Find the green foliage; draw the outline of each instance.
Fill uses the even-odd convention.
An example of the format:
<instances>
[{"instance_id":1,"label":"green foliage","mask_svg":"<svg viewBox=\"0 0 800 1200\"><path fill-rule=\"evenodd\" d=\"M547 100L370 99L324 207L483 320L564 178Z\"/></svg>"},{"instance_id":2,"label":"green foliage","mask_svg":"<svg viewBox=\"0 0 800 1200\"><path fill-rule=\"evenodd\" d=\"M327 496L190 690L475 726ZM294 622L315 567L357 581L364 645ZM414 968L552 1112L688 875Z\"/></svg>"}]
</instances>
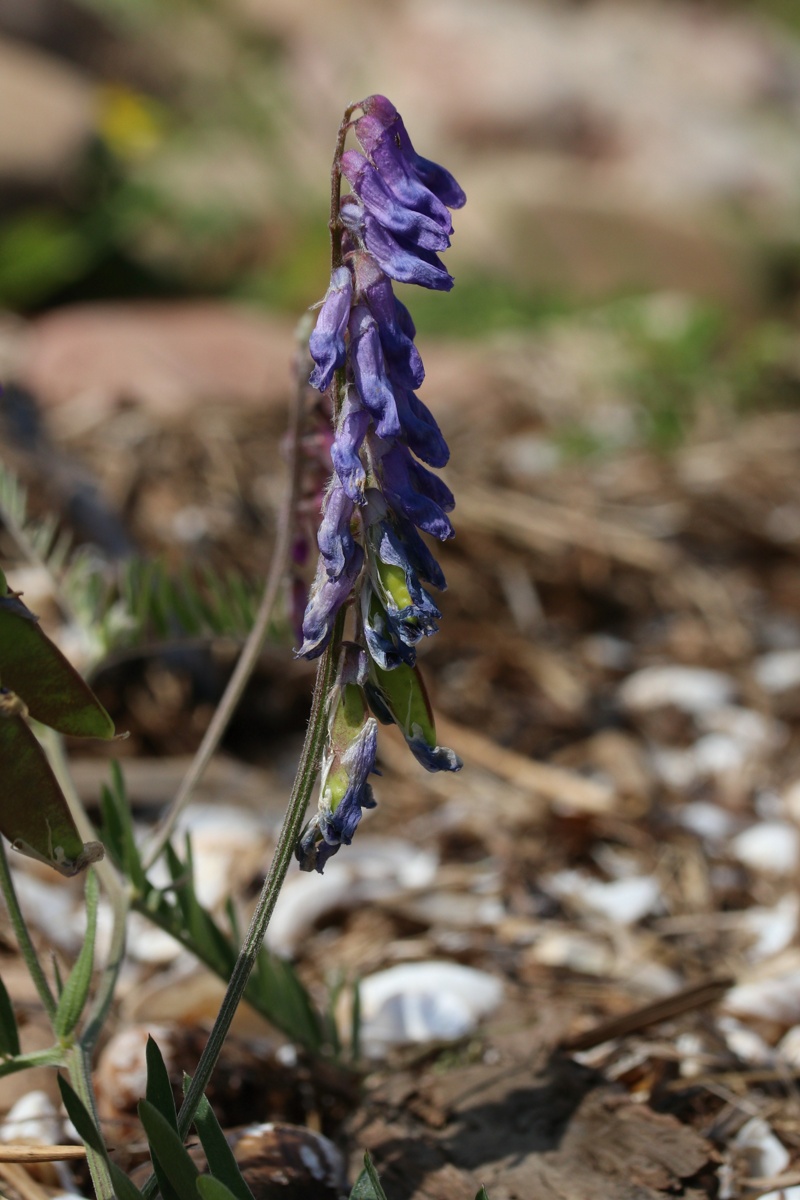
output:
<instances>
[{"instance_id":1,"label":"green foliage","mask_svg":"<svg viewBox=\"0 0 800 1200\"><path fill-rule=\"evenodd\" d=\"M0 1055L14 1057L21 1053L17 1023L9 995L1 977L0 980Z\"/></svg>"},{"instance_id":2,"label":"green foliage","mask_svg":"<svg viewBox=\"0 0 800 1200\"><path fill-rule=\"evenodd\" d=\"M80 952L60 995L54 1021L54 1031L59 1038L67 1038L74 1030L83 1012L88 996L92 978L99 897L99 888L95 871L88 871L85 892L86 897L87 929Z\"/></svg>"},{"instance_id":3,"label":"green foliage","mask_svg":"<svg viewBox=\"0 0 800 1200\"><path fill-rule=\"evenodd\" d=\"M110 1160L103 1138L94 1121L81 1100L67 1080L59 1074L58 1083L62 1101L68 1117L86 1146L95 1151L105 1162L109 1171L117 1200L144 1200L143 1195L120 1169L117 1165Z\"/></svg>"},{"instance_id":4,"label":"green foliage","mask_svg":"<svg viewBox=\"0 0 800 1200\"><path fill-rule=\"evenodd\" d=\"M0 230L0 305L5 308L25 308L41 302L58 289L80 277L93 262L95 255L93 247L85 235L70 219L54 212L32 210L9 221Z\"/></svg>"}]
</instances>

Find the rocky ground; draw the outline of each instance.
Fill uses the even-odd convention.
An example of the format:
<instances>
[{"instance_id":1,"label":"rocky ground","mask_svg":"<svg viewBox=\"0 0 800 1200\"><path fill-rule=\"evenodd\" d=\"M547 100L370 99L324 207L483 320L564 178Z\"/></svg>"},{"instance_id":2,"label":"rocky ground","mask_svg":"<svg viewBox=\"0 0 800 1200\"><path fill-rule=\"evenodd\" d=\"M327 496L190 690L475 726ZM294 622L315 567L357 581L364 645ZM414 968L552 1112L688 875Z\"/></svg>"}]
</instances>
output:
<instances>
[{"instance_id":1,"label":"rocky ground","mask_svg":"<svg viewBox=\"0 0 800 1200\"><path fill-rule=\"evenodd\" d=\"M268 564L285 474L280 445L290 398L294 316L324 289L325 164L342 101L377 87L396 98L421 147L451 165L469 194L452 253L457 289L419 304L424 392L450 443L457 537L441 554L448 583L441 631L423 654L443 740L465 759L458 777L426 776L391 733L381 733L379 805L321 878L292 874L267 935L272 950L292 958L319 1005L332 1004L346 1046L354 982L361 980L361 1055L320 1065L292 1048L254 1012L243 1010L210 1097L225 1125L280 1123L248 1149L268 1198L307 1137L328 1136L354 1179L363 1150L370 1149L390 1200L463 1200L484 1184L491 1200L800 1195L800 893L800 521L796 237L800 49L786 28L759 12L721 5L401 3L379 17L372 6L238 0L230 6L140 8L122 31L114 4L0 3L0 104L26 116L0 130L0 261L3 461L28 485L33 512L55 511L113 564L134 553L259 581ZM220 915L229 896L244 918L264 873L305 728L311 675L276 635L188 816L202 900ZM114 747L143 830L169 800L211 715L236 649L229 637L179 651L153 639L101 666L93 680L128 740ZM96 1078L106 1136L133 1170L142 1154L134 1120L146 1031L154 1032L176 1077L193 1067L222 986L171 939L138 920ZM22 861L16 878L40 941L69 963L81 940L80 889ZM1 1139L64 1141L50 1072L0 1080ZM46 1045L43 1017L3 920L0 965L29 1049ZM27 1200L86 1186L79 1167L26 1169L0 1160L0 1191ZM21 560L7 529L0 546L10 579L59 633L46 575ZM76 785L91 807L108 775L108 758L71 747ZM293 1196L342 1194L335 1177L326 1191L298 1182ZM93 175L102 149L106 206ZM65 645L78 660L86 648L65 630Z\"/></svg>"}]
</instances>

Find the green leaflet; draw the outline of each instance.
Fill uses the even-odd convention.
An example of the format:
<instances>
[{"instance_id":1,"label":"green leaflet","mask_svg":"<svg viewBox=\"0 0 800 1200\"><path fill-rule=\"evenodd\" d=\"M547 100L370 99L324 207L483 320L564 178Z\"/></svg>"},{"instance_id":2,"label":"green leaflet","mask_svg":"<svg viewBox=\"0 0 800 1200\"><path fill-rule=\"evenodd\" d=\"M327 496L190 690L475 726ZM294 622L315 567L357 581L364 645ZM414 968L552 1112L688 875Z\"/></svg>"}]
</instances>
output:
<instances>
[{"instance_id":1,"label":"green leaflet","mask_svg":"<svg viewBox=\"0 0 800 1200\"><path fill-rule=\"evenodd\" d=\"M42 748L21 714L24 707L15 695L2 689L0 696L0 831L18 851L54 867L66 876L72 876L103 856L103 847L97 842L83 843L73 821L67 804Z\"/></svg>"},{"instance_id":2,"label":"green leaflet","mask_svg":"<svg viewBox=\"0 0 800 1200\"><path fill-rule=\"evenodd\" d=\"M0 979L0 1055L12 1057L20 1055L21 1051L16 1020L11 1001L1 977Z\"/></svg>"},{"instance_id":3,"label":"green leaflet","mask_svg":"<svg viewBox=\"0 0 800 1200\"><path fill-rule=\"evenodd\" d=\"M9 592L0 599L0 684L21 696L30 715L35 719L62 733L78 736L112 738L115 732L113 722L90 688L41 628L36 617L13 592Z\"/></svg>"},{"instance_id":4,"label":"green leaflet","mask_svg":"<svg viewBox=\"0 0 800 1200\"><path fill-rule=\"evenodd\" d=\"M88 995L92 977L99 896L99 887L95 872L91 871L87 874L86 888L87 929L80 952L60 994L54 1021L54 1031L58 1037L65 1038L71 1034L81 1017Z\"/></svg>"}]
</instances>

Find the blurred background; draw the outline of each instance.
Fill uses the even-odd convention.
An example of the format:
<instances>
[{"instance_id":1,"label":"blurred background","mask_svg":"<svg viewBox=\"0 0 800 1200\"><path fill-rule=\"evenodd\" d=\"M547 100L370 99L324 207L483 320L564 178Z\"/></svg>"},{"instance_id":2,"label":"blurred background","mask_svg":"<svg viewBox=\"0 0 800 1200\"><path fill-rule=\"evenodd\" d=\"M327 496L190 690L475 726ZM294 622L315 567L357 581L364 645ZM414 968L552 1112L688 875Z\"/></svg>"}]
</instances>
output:
<instances>
[{"instance_id":1,"label":"blurred background","mask_svg":"<svg viewBox=\"0 0 800 1200\"><path fill-rule=\"evenodd\" d=\"M594 1061L646 1101L685 1071L783 1059L796 1071L800 1021L797 869L800 860L800 6L792 0L91 0L0 0L0 427L4 460L27 484L34 513L56 510L74 537L114 564L136 554L237 575L255 595L266 568L285 474L279 448L293 387L294 324L328 286L329 166L344 104L381 91L400 109L417 150L449 167L468 194L446 262L457 283L448 296L406 289L428 375L422 393L450 441L457 538L442 551L449 584L441 633L422 650L443 733L468 764L457 780L425 777L389 733L382 734L379 800L348 855L349 884L315 907L302 900L320 881L295 878L272 945L296 957L309 985L321 987L330 967L362 975L394 962L446 957L487 970L506 982L505 1032L493 1035L495 1063L719 971L759 980L762 992L730 989L719 1021L671 1029L672 1056L640 1044L636 1070L609 1056ZM234 653L229 640L197 658L146 646L105 666L95 683L129 741L117 745L136 812L148 820L168 799L208 721ZM291 657L285 632L268 651L200 799L278 819L305 725L310 674ZM214 1006L176 1000L151 963L123 1006L123 1021L206 1018ZM672 1089L668 1110L706 1134L725 1110L717 1149L737 1131L713 1088L688 1100ZM491 1168L524 1195L546 1194L523 1146ZM0 544L10 578L45 613L47 581L24 569L8 537ZM73 758L79 786L91 804L108 769L83 749ZM258 866L233 850L224 867L235 895L250 897ZM780 1093L786 1120L776 1134L796 1154L797 1097ZM417 1105L415 1140L443 1127L432 1102ZM774 1095L752 1084L747 1103L772 1120ZM383 863L380 905L360 904L371 892L369 861ZM451 1144L445 1158L465 1173L481 1166ZM361 1128L359 1145L381 1145L381 1129ZM493 1175L457 1178L454 1197ZM748 1168L754 1177L778 1174L773 1160ZM514 1122L498 1111L490 1140Z\"/></svg>"}]
</instances>

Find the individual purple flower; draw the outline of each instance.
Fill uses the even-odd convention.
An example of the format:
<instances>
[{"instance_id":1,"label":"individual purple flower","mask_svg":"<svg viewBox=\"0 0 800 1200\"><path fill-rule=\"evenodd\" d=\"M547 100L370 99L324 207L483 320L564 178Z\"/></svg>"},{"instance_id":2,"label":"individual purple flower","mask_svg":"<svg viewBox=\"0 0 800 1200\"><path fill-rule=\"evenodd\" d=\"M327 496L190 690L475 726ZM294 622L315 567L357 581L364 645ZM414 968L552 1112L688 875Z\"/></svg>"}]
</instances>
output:
<instances>
[{"instance_id":1,"label":"individual purple flower","mask_svg":"<svg viewBox=\"0 0 800 1200\"><path fill-rule=\"evenodd\" d=\"M390 280L380 269L372 256L363 251L352 254L351 263L354 271L356 291L359 298L365 302L376 321L386 362L393 378L406 388L419 388L424 380L425 373L421 358L413 340L416 332L407 310L394 296Z\"/></svg>"},{"instance_id":2,"label":"individual purple flower","mask_svg":"<svg viewBox=\"0 0 800 1200\"><path fill-rule=\"evenodd\" d=\"M360 105L365 115L355 122L356 135L365 152L374 162L387 186L406 204L422 212L437 212L435 201L444 208L461 208L466 203L466 196L451 174L446 169L416 153L402 120L396 109L386 97L376 95L370 97Z\"/></svg>"},{"instance_id":3,"label":"individual purple flower","mask_svg":"<svg viewBox=\"0 0 800 1200\"><path fill-rule=\"evenodd\" d=\"M375 420L375 430L378 437L390 439L398 436L401 432L394 394L387 372L377 324L373 315L365 305L356 305L352 311L349 324L350 338L350 358L355 384L362 403Z\"/></svg>"},{"instance_id":4,"label":"individual purple flower","mask_svg":"<svg viewBox=\"0 0 800 1200\"><path fill-rule=\"evenodd\" d=\"M362 584L360 600L361 617L364 636L370 659L386 671L392 671L403 663L411 667L416 659L415 649L400 637L371 580L367 577Z\"/></svg>"},{"instance_id":5,"label":"individual purple flower","mask_svg":"<svg viewBox=\"0 0 800 1200\"><path fill-rule=\"evenodd\" d=\"M322 304L316 324L309 341L309 350L316 365L309 379L310 385L321 391L326 391L336 369L344 365L346 354L344 335L348 321L352 297L352 275L346 267L338 267L332 272L330 285Z\"/></svg>"},{"instance_id":6,"label":"individual purple flower","mask_svg":"<svg viewBox=\"0 0 800 1200\"><path fill-rule=\"evenodd\" d=\"M351 554L339 576L331 578L326 569L324 560L320 559L303 621L303 643L297 652L297 656L313 659L321 655L330 641L336 616L339 610L353 593L364 562L364 551L359 543L353 543Z\"/></svg>"},{"instance_id":7,"label":"individual purple flower","mask_svg":"<svg viewBox=\"0 0 800 1200\"><path fill-rule=\"evenodd\" d=\"M355 505L340 483L335 483L325 498L322 521L319 528L317 539L319 551L329 577L339 577L353 556L354 542L351 525Z\"/></svg>"},{"instance_id":8,"label":"individual purple flower","mask_svg":"<svg viewBox=\"0 0 800 1200\"><path fill-rule=\"evenodd\" d=\"M434 251L447 249L450 244L449 234L432 218L412 208L406 207L388 187L375 167L359 151L349 150L343 155L341 163L342 172L365 207L385 228L406 239L416 246Z\"/></svg>"},{"instance_id":9,"label":"individual purple flower","mask_svg":"<svg viewBox=\"0 0 800 1200\"><path fill-rule=\"evenodd\" d=\"M379 467L383 492L392 508L398 510L420 529L443 541L455 535L446 513L454 507L454 498L448 487L436 476L417 463L405 446L395 445L381 456Z\"/></svg>"},{"instance_id":10,"label":"individual purple flower","mask_svg":"<svg viewBox=\"0 0 800 1200\"><path fill-rule=\"evenodd\" d=\"M450 291L455 282L437 254L430 250L416 246L404 237L397 236L382 225L371 212L365 211L363 218L363 241L366 248L374 257L387 276L399 282L419 285L431 290Z\"/></svg>"},{"instance_id":11,"label":"individual purple flower","mask_svg":"<svg viewBox=\"0 0 800 1200\"><path fill-rule=\"evenodd\" d=\"M370 665L369 677L365 685L370 707L377 718L385 724L396 723L415 757L429 771L459 771L463 765L461 759L449 748L438 745L433 712L421 674L417 667L404 663L388 670L374 660Z\"/></svg>"},{"instance_id":12,"label":"individual purple flower","mask_svg":"<svg viewBox=\"0 0 800 1200\"><path fill-rule=\"evenodd\" d=\"M382 518L370 524L367 533L369 552L367 556L369 575L376 594L385 612L392 634L409 647L414 647L423 636L429 636L437 631L441 614L427 591L423 588L396 530L388 519Z\"/></svg>"},{"instance_id":13,"label":"individual purple flower","mask_svg":"<svg viewBox=\"0 0 800 1200\"><path fill-rule=\"evenodd\" d=\"M366 473L359 454L370 423L370 414L363 406L355 387L348 385L342 404L331 449L331 456L334 469L347 496L356 504L362 503L366 477Z\"/></svg>"},{"instance_id":14,"label":"individual purple flower","mask_svg":"<svg viewBox=\"0 0 800 1200\"><path fill-rule=\"evenodd\" d=\"M450 456L449 448L435 419L428 408L409 388L394 387L394 392L398 414L402 428L404 442L415 455L430 466L439 468L445 466Z\"/></svg>"}]
</instances>

